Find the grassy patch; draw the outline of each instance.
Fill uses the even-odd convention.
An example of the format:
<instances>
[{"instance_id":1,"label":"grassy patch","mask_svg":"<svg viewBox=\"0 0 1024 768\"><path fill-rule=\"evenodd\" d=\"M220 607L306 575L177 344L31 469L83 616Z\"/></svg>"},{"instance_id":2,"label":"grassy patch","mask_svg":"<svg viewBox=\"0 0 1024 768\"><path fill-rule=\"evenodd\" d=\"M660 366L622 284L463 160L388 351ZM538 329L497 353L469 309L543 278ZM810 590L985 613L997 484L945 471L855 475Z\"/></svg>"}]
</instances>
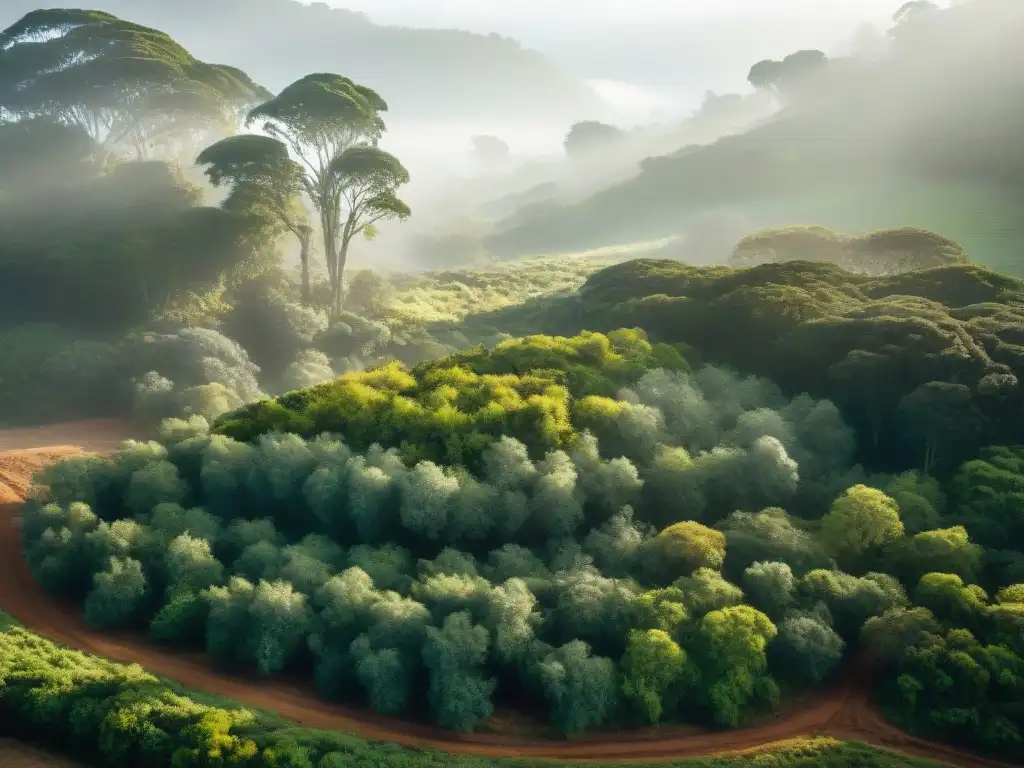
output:
<instances>
[{"instance_id":1,"label":"grassy patch","mask_svg":"<svg viewBox=\"0 0 1024 768\"><path fill-rule=\"evenodd\" d=\"M603 268L630 258L653 255L666 245L664 240L571 253L545 255L461 270L429 272L421 275L398 276L394 281L399 289L389 313L399 322L431 323L458 322L469 315L492 311L519 304L538 297L575 290L593 273Z\"/></svg>"}]
</instances>

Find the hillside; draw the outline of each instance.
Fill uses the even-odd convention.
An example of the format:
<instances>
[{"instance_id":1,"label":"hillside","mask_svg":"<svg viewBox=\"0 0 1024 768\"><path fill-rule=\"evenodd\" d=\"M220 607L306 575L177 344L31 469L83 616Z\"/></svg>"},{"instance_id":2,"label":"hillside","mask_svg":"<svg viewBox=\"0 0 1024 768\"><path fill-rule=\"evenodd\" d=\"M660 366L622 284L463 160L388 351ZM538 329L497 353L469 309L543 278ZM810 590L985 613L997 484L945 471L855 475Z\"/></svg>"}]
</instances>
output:
<instances>
[{"instance_id":1,"label":"hillside","mask_svg":"<svg viewBox=\"0 0 1024 768\"><path fill-rule=\"evenodd\" d=\"M1023 87L1018 40L1024 28L1024 7L1013 0L976 0L939 12L894 39L888 55L878 60L833 60L820 87L794 101L771 122L742 134L648 161L634 179L599 192L583 202L508 222L489 240L491 249L503 254L587 247L680 233L701 212L727 209L747 216L752 228L812 223L855 232L885 227L912 226L935 229L965 245L972 258L1002 269L1015 269L1006 252L1024 239L1024 223L1014 186L1022 173L1020 136L1024 135L1024 113L1004 97ZM943 50L943 67L935 67L934 50Z\"/></svg>"},{"instance_id":2,"label":"hillside","mask_svg":"<svg viewBox=\"0 0 1024 768\"><path fill-rule=\"evenodd\" d=\"M306 72L340 72L381 92L392 106L393 114L402 118L519 117L526 111L534 118L567 119L597 98L582 82L560 71L541 54L525 49L511 39L452 30L427 30L378 25L362 14L317 3L308 6L292 0L162 0L97 0L88 6L168 32L201 59L230 64L245 70L256 80L275 92ZM45 4L37 0L6 0L0 8L0 29Z\"/></svg>"},{"instance_id":3,"label":"hillside","mask_svg":"<svg viewBox=\"0 0 1024 768\"><path fill-rule=\"evenodd\" d=\"M673 261L638 258L594 273L576 294L536 300L517 307L465 318L458 327L469 338L500 328L508 333L571 333L583 329L603 331L626 326L641 326L653 341L688 345L699 358L773 379L789 394L805 392L834 401L860 434L860 443L884 463L919 463L924 444L946 434L935 466L949 466L970 455L981 438L988 443L1024 441L1024 426L1010 393L1024 375L1024 347L1020 346L1020 328L1024 320L1024 283L974 265L952 266L887 277L856 276L830 264L793 261L744 269L690 267ZM957 382L932 393L936 405L962 414L943 426L922 427L907 397L932 391L934 382Z\"/></svg>"}]
</instances>

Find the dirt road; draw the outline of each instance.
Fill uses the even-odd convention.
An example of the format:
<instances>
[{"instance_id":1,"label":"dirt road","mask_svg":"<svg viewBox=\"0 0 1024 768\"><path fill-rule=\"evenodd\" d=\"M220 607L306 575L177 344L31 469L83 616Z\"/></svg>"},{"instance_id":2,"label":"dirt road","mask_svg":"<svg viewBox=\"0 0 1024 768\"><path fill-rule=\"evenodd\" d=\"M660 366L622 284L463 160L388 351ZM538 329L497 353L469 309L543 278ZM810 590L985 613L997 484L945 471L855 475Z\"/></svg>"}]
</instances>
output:
<instances>
[{"instance_id":1,"label":"dirt road","mask_svg":"<svg viewBox=\"0 0 1024 768\"><path fill-rule=\"evenodd\" d=\"M80 763L73 762L65 757L47 752L15 740L0 738L0 768L82 768Z\"/></svg>"},{"instance_id":2,"label":"dirt road","mask_svg":"<svg viewBox=\"0 0 1024 768\"><path fill-rule=\"evenodd\" d=\"M738 751L801 736L819 735L864 742L921 757L927 757L961 768L1012 768L1009 764L979 757L909 735L884 720L870 704L869 671L852 665L833 686L797 703L773 719L748 728L723 732L664 727L641 733L619 733L560 741L491 734L459 734L326 703L307 688L282 682L234 678L215 671L203 659L182 656L156 646L139 637L94 632L85 625L76 609L54 601L31 577L21 554L17 520L19 503L13 498L0 506L0 608L39 634L70 646L124 663L137 663L155 673L174 679L189 687L233 699L245 705L276 712L290 720L312 727L348 731L364 738L460 754L581 760L666 760ZM124 433L117 425L108 423L78 424L49 427L44 437L65 447L1 452L0 457L0 484L6 485L9 497L23 494L28 486L28 472L75 450L67 445L86 445L95 450L109 450ZM16 437L0 432L0 448L24 437L27 445L38 445L43 439L20 429Z\"/></svg>"}]
</instances>

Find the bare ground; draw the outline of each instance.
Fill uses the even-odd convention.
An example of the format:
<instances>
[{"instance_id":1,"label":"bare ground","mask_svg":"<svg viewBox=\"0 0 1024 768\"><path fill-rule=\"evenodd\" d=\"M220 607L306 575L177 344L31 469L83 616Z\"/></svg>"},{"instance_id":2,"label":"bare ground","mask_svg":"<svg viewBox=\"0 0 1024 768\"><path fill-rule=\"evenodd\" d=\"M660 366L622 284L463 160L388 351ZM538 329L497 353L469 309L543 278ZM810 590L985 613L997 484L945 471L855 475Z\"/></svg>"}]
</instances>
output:
<instances>
[{"instance_id":1,"label":"bare ground","mask_svg":"<svg viewBox=\"0 0 1024 768\"><path fill-rule=\"evenodd\" d=\"M240 679L215 671L204 659L177 654L134 635L100 633L88 628L75 608L54 600L33 580L22 557L17 514L33 472L51 461L80 452L78 445L94 451L110 451L128 432L116 422L79 422L31 430L0 430L0 608L34 631L57 642L124 663L135 663L194 689L222 696L252 707L276 712L289 720L312 727L345 731L370 740L393 742L408 746L479 756L577 760L667 760L743 751L780 741L813 735L860 741L915 756L934 759L959 768L1010 768L1009 764L974 755L910 735L885 720L870 701L871 673L862 663L850 665L834 684L792 705L777 716L747 728L724 732L667 726L642 732L620 732L567 740L553 740L492 733L462 734L327 703L316 697L310 688L281 681Z\"/></svg>"},{"instance_id":2,"label":"bare ground","mask_svg":"<svg viewBox=\"0 0 1024 768\"><path fill-rule=\"evenodd\" d=\"M67 758L49 753L18 741L7 739L0 739L0 768L80 768L80 764L73 762Z\"/></svg>"}]
</instances>

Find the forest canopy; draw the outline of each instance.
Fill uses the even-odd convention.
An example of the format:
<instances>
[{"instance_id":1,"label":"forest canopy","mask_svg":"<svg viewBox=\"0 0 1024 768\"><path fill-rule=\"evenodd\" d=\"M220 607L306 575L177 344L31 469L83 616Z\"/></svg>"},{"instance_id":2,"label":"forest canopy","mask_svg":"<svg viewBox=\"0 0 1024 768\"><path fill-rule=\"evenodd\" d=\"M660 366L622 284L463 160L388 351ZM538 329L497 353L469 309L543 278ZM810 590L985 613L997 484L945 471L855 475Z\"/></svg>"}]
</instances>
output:
<instances>
[{"instance_id":1,"label":"forest canopy","mask_svg":"<svg viewBox=\"0 0 1024 768\"><path fill-rule=\"evenodd\" d=\"M962 481L913 471L887 476L855 464L856 436L833 403L801 395L790 399L771 381L708 365L689 366L672 347L653 345L637 330L571 337L527 337L406 369L387 365L232 412L208 432L204 424L166 421L160 442L126 443L114 456L70 459L43 471L40 494L24 515L23 534L31 570L49 589L80 601L93 627L148 627L155 639L187 648L203 648L220 664L255 668L265 675L306 672L328 698L358 698L384 714L427 711L440 726L469 731L506 702L545 712L551 727L561 733L679 719L734 727L777 706L788 692L824 681L864 642L891 649L887 663L925 692L944 674L918 661L931 643L966 643L995 677L990 685L961 693L978 717L999 724L992 731L955 730L955 739L997 751L1017 749L1021 725L998 680L1020 680L1019 552L986 552L972 540L978 518L961 520L946 499L965 492ZM907 718L954 716L930 693L898 704ZM921 631L897 647L889 637L907 614Z\"/></svg>"},{"instance_id":2,"label":"forest canopy","mask_svg":"<svg viewBox=\"0 0 1024 768\"><path fill-rule=\"evenodd\" d=\"M523 762L468 757L361 740L344 733L303 728L259 711L252 711L224 701L209 702L207 696L194 694L131 665L121 665L60 646L20 627L0 613L0 705L9 713L5 728L22 739L33 738L85 760L111 768L132 768L138 765L173 765L183 768L209 766L209 753L238 768L280 768L287 766L403 765L412 768L449 768L454 762L461 768L514 768ZM758 759L770 759L781 768L846 768L853 760L865 768L930 768L934 765L856 743L814 737L757 748ZM672 763L673 768L745 768L753 752L735 757L689 760ZM146 727L138 728L138 712L146 712ZM556 763L529 762L538 768L554 768ZM65 715L69 710L78 714L75 721Z\"/></svg>"},{"instance_id":3,"label":"forest canopy","mask_svg":"<svg viewBox=\"0 0 1024 768\"><path fill-rule=\"evenodd\" d=\"M1024 723L1024 427L1018 401L1024 362L1024 283L970 263L960 245L931 231L906 226L851 237L819 226L758 231L740 240L729 266L701 269L651 257L606 266L585 255L396 278L347 268L353 238L376 239L376 223L412 214L400 193L411 177L400 159L379 148L391 103L369 83L317 67L271 94L239 69L203 62L166 33L98 11L56 10L31 12L0 34L0 398L5 419L131 415L139 437L109 455L70 458L44 470L20 521L24 552L33 576L52 593L80 604L90 627L141 632L180 651L202 651L223 669L310 679L323 696L470 732L504 709L537 714L555 735L677 722L735 728L828 681L857 654L876 662L888 715L927 735L1007 756L1020 753ZM66 741L127 763L141 753L202 765L212 748L239 765L338 764L323 743L287 748L258 729L256 715L190 703L146 675L54 649L16 629L0 636L0 704L42 728L39 709L71 714ZM862 158L839 139L826 91L843 66L812 49L753 66L752 84L787 103L781 120L711 146L645 162L635 183L674 205L690 198L665 194L669 178L701 179L696 197L728 196L738 177L763 194L785 170L796 185ZM152 716L142 735L90 742L80 729L108 712L117 727L133 722L124 704ZM940 166L926 144L903 160L917 172L971 176L991 159L975 144L963 167ZM625 140L613 127L586 121L570 132L568 154ZM372 39L370 22L319 4L295 11L324 21L317 33L351 23ZM788 151L792 126L821 130L830 140ZM913 59L922 38L902 19L894 50ZM31 652L67 663L57 685ZM298 270L284 269L283 245L297 248ZM9 676L5 653L29 669ZM431 40L480 40L438 32Z\"/></svg>"},{"instance_id":4,"label":"forest canopy","mask_svg":"<svg viewBox=\"0 0 1024 768\"><path fill-rule=\"evenodd\" d=\"M735 245L727 263L734 267L752 266L761 263L796 261L818 261L835 264L852 273L882 276L968 263L967 255L958 243L932 232L910 227L878 231L856 236L849 236L821 227L792 227L764 230L746 235Z\"/></svg>"},{"instance_id":5,"label":"forest canopy","mask_svg":"<svg viewBox=\"0 0 1024 768\"><path fill-rule=\"evenodd\" d=\"M0 421L130 414L148 431L165 416L184 414L209 421L263 394L334 378L334 367L358 367L398 346L414 361L448 349L414 321L385 325L363 304L361 316L342 311L342 298L372 290L347 279L344 266L353 237L373 238L377 222L411 213L395 191L410 178L399 159L373 146L387 129L380 115L388 106L378 93L341 75L314 72L274 96L236 68L202 62L167 34L99 11L55 9L32 11L0 33L0 55L6 64L0 86L0 267ZM302 150L331 146L327 166L311 178L301 175ZM284 268L283 236L297 236L301 244L299 286ZM314 299L315 239L319 239L331 294ZM227 329L249 343L253 356L221 331ZM238 134L245 122L264 133ZM161 342L180 336L181 346Z\"/></svg>"},{"instance_id":6,"label":"forest canopy","mask_svg":"<svg viewBox=\"0 0 1024 768\"><path fill-rule=\"evenodd\" d=\"M747 269L697 268L666 260L640 259L608 267L589 278L576 295L555 298L482 316L462 325L501 325L509 331L605 330L625 325L643 327L652 341L687 345L704 359L770 378L788 393L806 392L833 401L857 433L861 453L884 467L946 472L975 454L982 440L997 444L1024 443L1024 424L1015 402L1024 367L1019 331L1024 318L1024 282L974 265L955 265L885 277L856 276L834 265L801 261L764 264Z\"/></svg>"}]
</instances>

